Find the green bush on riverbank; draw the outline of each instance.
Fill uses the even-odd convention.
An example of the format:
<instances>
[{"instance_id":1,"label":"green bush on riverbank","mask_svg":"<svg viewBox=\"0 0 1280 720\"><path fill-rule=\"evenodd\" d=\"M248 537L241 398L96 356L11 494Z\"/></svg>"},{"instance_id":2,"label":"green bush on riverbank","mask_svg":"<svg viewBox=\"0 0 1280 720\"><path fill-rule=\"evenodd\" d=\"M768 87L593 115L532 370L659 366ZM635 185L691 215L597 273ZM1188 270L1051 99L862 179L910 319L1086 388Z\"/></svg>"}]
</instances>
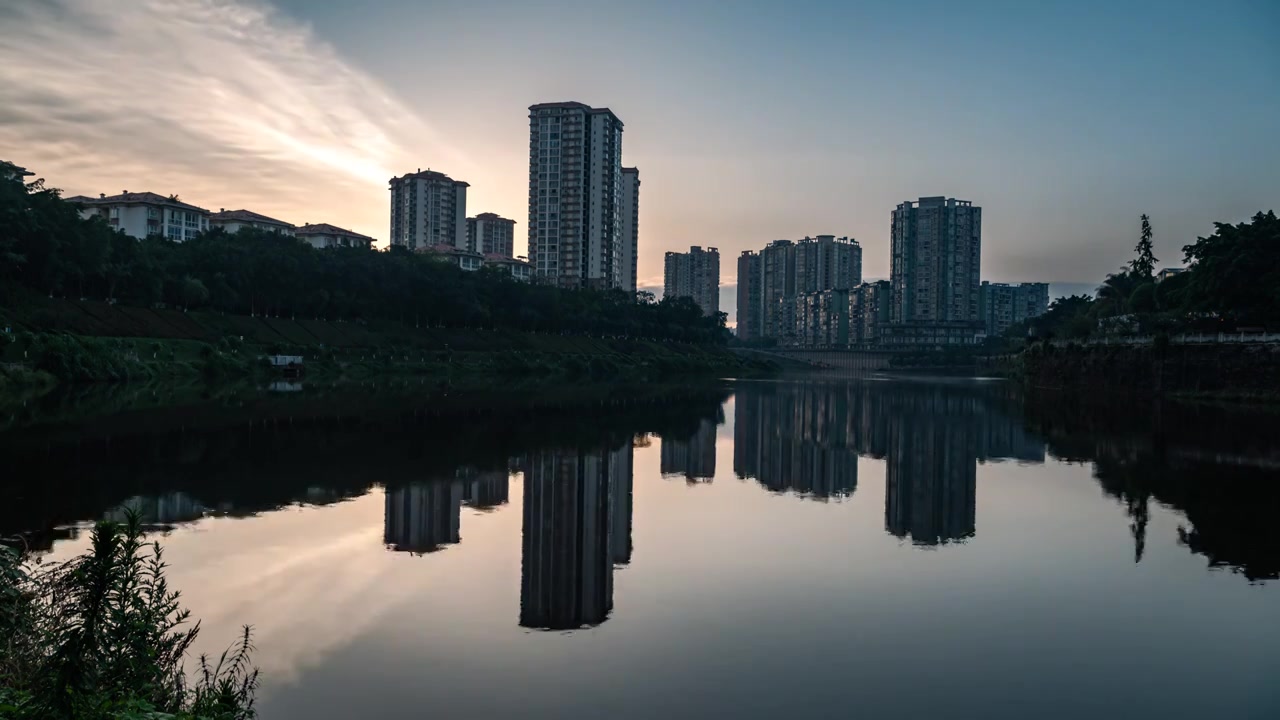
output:
<instances>
[{"instance_id":1,"label":"green bush on riverbank","mask_svg":"<svg viewBox=\"0 0 1280 720\"><path fill-rule=\"evenodd\" d=\"M178 602L178 593L169 589L164 576L165 565L160 544L144 545L139 518L134 514L124 526L103 521L92 530L92 551L65 563L43 565L9 547L0 546L0 717L21 719L52 718L118 719L129 718L252 718L259 673L249 662L250 630L215 663L201 655L192 685L182 665L199 629Z\"/></svg>"},{"instance_id":2,"label":"green bush on riverbank","mask_svg":"<svg viewBox=\"0 0 1280 720\"><path fill-rule=\"evenodd\" d=\"M376 378L385 375L427 375L444 379L486 374L492 377L621 380L663 379L685 374L756 375L772 370L769 361L739 357L716 345L658 341L634 337L613 337L506 330L416 327L392 321L342 322L224 315L219 313L133 308L106 303L29 297L23 305L5 311L0 323L12 331L0 337L0 361L47 372L62 382L145 380L168 377L226 379L267 376L261 357L270 354L303 355L308 377L327 380Z\"/></svg>"}]
</instances>

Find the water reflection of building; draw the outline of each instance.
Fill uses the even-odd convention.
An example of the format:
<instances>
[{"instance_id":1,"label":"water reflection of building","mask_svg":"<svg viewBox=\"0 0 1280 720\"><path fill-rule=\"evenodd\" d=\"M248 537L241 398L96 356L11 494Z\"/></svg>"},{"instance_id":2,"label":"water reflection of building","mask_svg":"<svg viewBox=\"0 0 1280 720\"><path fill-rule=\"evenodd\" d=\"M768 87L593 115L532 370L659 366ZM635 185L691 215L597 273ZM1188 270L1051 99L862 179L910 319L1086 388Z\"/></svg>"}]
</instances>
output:
<instances>
[{"instance_id":1,"label":"water reflection of building","mask_svg":"<svg viewBox=\"0 0 1280 720\"><path fill-rule=\"evenodd\" d=\"M464 482L454 479L415 483L385 491L384 542L394 550L416 553L429 553L460 542L460 514L464 491Z\"/></svg>"},{"instance_id":2,"label":"water reflection of building","mask_svg":"<svg viewBox=\"0 0 1280 720\"><path fill-rule=\"evenodd\" d=\"M962 540L972 536L976 529L976 439L972 427L962 422L953 424L944 417L900 414L890 418L890 446L886 462L886 487L885 514L886 530L897 538L909 538L918 545L933 545Z\"/></svg>"},{"instance_id":3,"label":"water reflection of building","mask_svg":"<svg viewBox=\"0 0 1280 720\"><path fill-rule=\"evenodd\" d=\"M131 513L136 513L143 524L169 524L194 520L203 516L207 508L196 499L182 492L171 492L155 496L136 496L128 498L104 513L103 519L123 523Z\"/></svg>"},{"instance_id":4,"label":"water reflection of building","mask_svg":"<svg viewBox=\"0 0 1280 720\"><path fill-rule=\"evenodd\" d=\"M689 482L709 481L714 478L716 465L716 429L718 424L724 421L723 410L721 407L716 418L705 418L700 420L696 430L688 438L674 436L669 434L662 437L660 456L660 471L663 476L683 476Z\"/></svg>"},{"instance_id":5,"label":"water reflection of building","mask_svg":"<svg viewBox=\"0 0 1280 720\"><path fill-rule=\"evenodd\" d=\"M463 502L469 507L480 510L489 510L508 503L509 497L509 477L506 471L487 471L489 472L467 473L464 479Z\"/></svg>"},{"instance_id":6,"label":"water reflection of building","mask_svg":"<svg viewBox=\"0 0 1280 720\"><path fill-rule=\"evenodd\" d=\"M630 441L616 450L545 450L529 455L523 487L524 516L523 521L520 625L531 628L565 630L604 623L612 607L614 563L630 560L630 490L632 470L632 447Z\"/></svg>"},{"instance_id":7,"label":"water reflection of building","mask_svg":"<svg viewBox=\"0 0 1280 720\"><path fill-rule=\"evenodd\" d=\"M387 489L385 498L384 541L392 550L416 553L429 553L460 542L461 509L463 505L479 510L490 510L507 503L509 498L509 477L505 471L478 471L470 466L456 469L454 476Z\"/></svg>"},{"instance_id":8,"label":"water reflection of building","mask_svg":"<svg viewBox=\"0 0 1280 720\"><path fill-rule=\"evenodd\" d=\"M1045 446L1002 409L990 388L968 384L863 382L859 383L807 383L746 385L735 394L734 467L738 477L757 479L766 488L820 498L848 496L857 485L857 455L886 458L886 531L925 546L965 539L976 532L976 463L1011 458L1029 462L1044 462Z\"/></svg>"},{"instance_id":9,"label":"water reflection of building","mask_svg":"<svg viewBox=\"0 0 1280 720\"><path fill-rule=\"evenodd\" d=\"M734 469L737 477L754 479L773 492L793 492L802 497L823 500L848 497L855 491L857 483L857 454L847 438L847 401L837 393L800 391L801 385L777 385L764 388L743 389L735 396Z\"/></svg>"},{"instance_id":10,"label":"water reflection of building","mask_svg":"<svg viewBox=\"0 0 1280 720\"><path fill-rule=\"evenodd\" d=\"M611 559L615 565L624 565L630 563L633 551L632 534L632 513L635 439L628 441L625 446L611 453L610 473L611 479Z\"/></svg>"}]
</instances>

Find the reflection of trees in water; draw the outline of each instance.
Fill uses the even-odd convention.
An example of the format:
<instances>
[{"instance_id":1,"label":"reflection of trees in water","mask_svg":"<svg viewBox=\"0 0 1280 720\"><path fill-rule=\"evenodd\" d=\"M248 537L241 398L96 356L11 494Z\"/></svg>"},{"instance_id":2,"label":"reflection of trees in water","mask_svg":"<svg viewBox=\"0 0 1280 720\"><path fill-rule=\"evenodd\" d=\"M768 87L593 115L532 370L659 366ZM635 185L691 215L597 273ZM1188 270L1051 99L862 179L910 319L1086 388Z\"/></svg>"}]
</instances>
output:
<instances>
[{"instance_id":1,"label":"reflection of trees in water","mask_svg":"<svg viewBox=\"0 0 1280 720\"><path fill-rule=\"evenodd\" d=\"M506 502L505 484L493 484L493 474L519 468L519 459L534 449L560 444L620 444L640 433L665 433L717 415L728 391L706 386L673 390L657 388L635 396L616 390L593 401L582 398L533 408L517 407L482 410L450 397L457 407L434 412L435 404L399 394L385 398L385 406L361 396L352 407L329 398L322 403L302 397L300 407L321 406L325 415L290 415L295 405L272 403L274 417L262 418L262 408L211 408L201 415L203 429L182 428L172 421L174 409L137 413L115 421L103 418L75 428L31 429L0 434L0 456L7 458L0 489L9 501L0 504L0 534L42 530L99 518L128 499L139 505L156 504L178 492L193 504L221 513L247 515L298 502L322 504L362 495L377 481L392 490L441 477L461 482L467 505L482 509Z\"/></svg>"},{"instance_id":2,"label":"reflection of trees in water","mask_svg":"<svg viewBox=\"0 0 1280 720\"><path fill-rule=\"evenodd\" d=\"M1141 562L1147 546L1151 502L1158 502L1179 511L1187 520L1178 530L1178 542L1197 554L1205 556L1211 567L1225 567L1243 574L1252 581L1280 578L1280 445L1273 439L1280 436L1280 416L1273 412L1241 407L1232 408L1153 402L1129 402L1123 405L1086 403L1054 395L1027 399L1027 421L1047 438L1052 453L1066 460L1093 462L1095 476L1104 491L1124 504L1134 542L1134 562Z\"/></svg>"}]
</instances>

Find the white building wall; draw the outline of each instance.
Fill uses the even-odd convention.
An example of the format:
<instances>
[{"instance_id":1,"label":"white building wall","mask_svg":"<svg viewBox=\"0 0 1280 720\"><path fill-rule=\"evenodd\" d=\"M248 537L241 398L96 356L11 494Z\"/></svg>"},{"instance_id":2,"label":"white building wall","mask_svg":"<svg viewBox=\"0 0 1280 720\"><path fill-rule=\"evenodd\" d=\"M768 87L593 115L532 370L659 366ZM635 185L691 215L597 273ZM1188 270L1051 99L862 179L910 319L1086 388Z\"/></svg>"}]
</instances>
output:
<instances>
[{"instance_id":1,"label":"white building wall","mask_svg":"<svg viewBox=\"0 0 1280 720\"><path fill-rule=\"evenodd\" d=\"M460 249L468 249L466 209L467 184L457 183L454 187L454 198L455 210L453 224L454 246Z\"/></svg>"},{"instance_id":2,"label":"white building wall","mask_svg":"<svg viewBox=\"0 0 1280 720\"><path fill-rule=\"evenodd\" d=\"M621 243L620 287L633 293L637 290L636 286L638 255L638 210L640 181L638 172L622 172L619 232Z\"/></svg>"}]
</instances>

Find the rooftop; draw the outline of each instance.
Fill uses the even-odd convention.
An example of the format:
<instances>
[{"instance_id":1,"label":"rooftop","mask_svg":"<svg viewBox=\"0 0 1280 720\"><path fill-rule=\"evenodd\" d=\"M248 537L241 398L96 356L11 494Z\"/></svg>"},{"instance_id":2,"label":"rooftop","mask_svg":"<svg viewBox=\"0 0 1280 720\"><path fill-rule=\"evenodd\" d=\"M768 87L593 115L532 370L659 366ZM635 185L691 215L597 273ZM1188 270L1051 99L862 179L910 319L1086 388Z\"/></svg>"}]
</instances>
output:
<instances>
[{"instance_id":1,"label":"rooftop","mask_svg":"<svg viewBox=\"0 0 1280 720\"><path fill-rule=\"evenodd\" d=\"M234 222L254 222L265 223L289 227L293 227L293 225L284 221L243 209L237 210L222 210L210 216L211 221Z\"/></svg>"},{"instance_id":2,"label":"rooftop","mask_svg":"<svg viewBox=\"0 0 1280 720\"><path fill-rule=\"evenodd\" d=\"M517 221L503 217L491 212L477 214L477 215L470 219L474 220L478 219L491 220L499 220L515 224Z\"/></svg>"},{"instance_id":3,"label":"rooftop","mask_svg":"<svg viewBox=\"0 0 1280 720\"><path fill-rule=\"evenodd\" d=\"M340 235L363 239L372 243L376 242L373 238L329 224L320 223L318 224L308 224L295 228L295 234L300 236L307 235Z\"/></svg>"},{"instance_id":4,"label":"rooftop","mask_svg":"<svg viewBox=\"0 0 1280 720\"><path fill-rule=\"evenodd\" d=\"M468 183L462 181L454 180L449 176L443 173L429 169L424 171L419 168L416 173L407 173L402 176L392 178L388 183L394 183L398 181L416 179L441 181L469 187Z\"/></svg>"},{"instance_id":5,"label":"rooftop","mask_svg":"<svg viewBox=\"0 0 1280 720\"><path fill-rule=\"evenodd\" d=\"M486 263L507 264L518 264L529 265L528 259L522 258L514 258L495 253L486 253L484 256Z\"/></svg>"},{"instance_id":6,"label":"rooftop","mask_svg":"<svg viewBox=\"0 0 1280 720\"><path fill-rule=\"evenodd\" d=\"M176 196L166 196L151 192L143 192L131 193L126 190L117 195L109 196L102 194L97 198L91 198L84 196L76 196L67 199L82 204L97 205L127 204L158 205L176 207L208 214L208 210L188 203L182 202Z\"/></svg>"},{"instance_id":7,"label":"rooftop","mask_svg":"<svg viewBox=\"0 0 1280 720\"><path fill-rule=\"evenodd\" d=\"M614 120L623 125L622 121L608 108L595 108L580 102L572 101L564 101L562 102L554 102L535 104L529 107L531 117L535 115L539 110L550 109L580 109L592 114L608 114L613 116Z\"/></svg>"}]
</instances>

